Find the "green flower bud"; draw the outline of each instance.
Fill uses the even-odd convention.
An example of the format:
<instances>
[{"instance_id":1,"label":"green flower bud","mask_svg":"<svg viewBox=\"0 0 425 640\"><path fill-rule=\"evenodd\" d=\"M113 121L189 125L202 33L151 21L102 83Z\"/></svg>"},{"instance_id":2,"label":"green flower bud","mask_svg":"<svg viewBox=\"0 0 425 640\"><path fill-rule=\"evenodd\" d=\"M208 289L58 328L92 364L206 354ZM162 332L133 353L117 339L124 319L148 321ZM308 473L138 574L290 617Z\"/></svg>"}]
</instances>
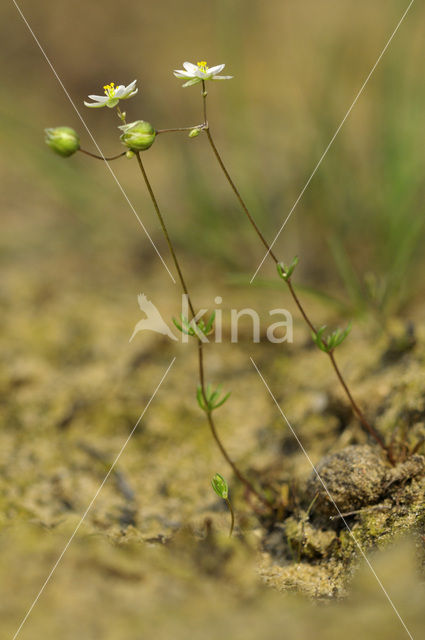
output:
<instances>
[{"instance_id":1,"label":"green flower bud","mask_svg":"<svg viewBox=\"0 0 425 640\"><path fill-rule=\"evenodd\" d=\"M120 126L119 128L124 132L121 136L121 141L134 152L146 150L151 147L155 139L156 135L155 129L153 128L151 124L142 120L139 120L132 123Z\"/></svg>"},{"instance_id":2,"label":"green flower bud","mask_svg":"<svg viewBox=\"0 0 425 640\"><path fill-rule=\"evenodd\" d=\"M129 159L133 158L135 154L132 150L129 149L126 153L126 157Z\"/></svg>"},{"instance_id":3,"label":"green flower bud","mask_svg":"<svg viewBox=\"0 0 425 640\"><path fill-rule=\"evenodd\" d=\"M68 157L74 154L80 147L80 143L79 138L75 130L69 127L63 126L62 127L50 128L45 129L45 143L55 152L64 157Z\"/></svg>"},{"instance_id":4,"label":"green flower bud","mask_svg":"<svg viewBox=\"0 0 425 640\"><path fill-rule=\"evenodd\" d=\"M198 128L193 128L188 135L190 138L194 138L198 136L201 132L202 131Z\"/></svg>"}]
</instances>

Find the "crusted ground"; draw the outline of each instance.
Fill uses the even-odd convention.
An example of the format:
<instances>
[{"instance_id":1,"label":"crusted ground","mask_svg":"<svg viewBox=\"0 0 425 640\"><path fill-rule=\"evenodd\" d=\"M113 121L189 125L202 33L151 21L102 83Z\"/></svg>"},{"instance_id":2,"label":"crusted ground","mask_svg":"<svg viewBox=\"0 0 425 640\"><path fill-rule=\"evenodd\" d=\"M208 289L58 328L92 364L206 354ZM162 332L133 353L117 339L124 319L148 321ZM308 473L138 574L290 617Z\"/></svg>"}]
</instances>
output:
<instances>
[{"instance_id":1,"label":"crusted ground","mask_svg":"<svg viewBox=\"0 0 425 640\"><path fill-rule=\"evenodd\" d=\"M425 435L425 407L423 394L425 343L418 321L415 348L402 349L387 363L391 340L359 327L341 351L340 363L371 420L393 443L401 462L393 472L352 417L322 354L312 348L301 324L296 323L294 346L252 345L248 337L239 344L207 345L206 354L208 378L232 391L232 398L217 414L218 427L229 451L256 484L281 498L282 509L272 520L254 512L217 451L195 400L196 349L190 345L177 345L147 332L128 345L128 339L139 317L135 298L80 291L78 276L61 292L54 278L40 290L38 274L19 279L18 296L10 273L9 286L2 289L2 334L0 346L5 364L0 377L2 428L0 435L1 493L2 605L5 629L11 634L37 592L174 356L176 361L95 503L22 634L37 639L56 633L65 638L81 637L134 638L155 632L159 638L178 637L216 637L220 629L234 637L257 637L260 632L276 638L284 624L289 637L311 637L312 629L323 627L323 638L336 637L338 626L354 613L358 619L373 597L377 604L368 628L371 638L403 637L403 632L342 521L318 491L310 465L250 363L249 354L254 357L311 458L328 479L357 541L366 552L380 550L375 559L411 626L419 628L424 514L423 505L424 479L421 449L406 463L404 441L411 448ZM217 470L229 479L237 520L235 537L227 540L229 517L225 507L210 489L210 478ZM175 302L163 293L161 311L165 317L173 315ZM228 290L234 304L242 306L244 292ZM257 299L258 304L270 304L278 294L273 292ZM393 323L393 335L404 336L403 323ZM336 601L324 610L311 602ZM409 546L397 541L402 533L410 537ZM399 579L413 596L409 598L399 589ZM352 637L367 630L358 623ZM359 472L367 485L359 487Z\"/></svg>"}]
</instances>

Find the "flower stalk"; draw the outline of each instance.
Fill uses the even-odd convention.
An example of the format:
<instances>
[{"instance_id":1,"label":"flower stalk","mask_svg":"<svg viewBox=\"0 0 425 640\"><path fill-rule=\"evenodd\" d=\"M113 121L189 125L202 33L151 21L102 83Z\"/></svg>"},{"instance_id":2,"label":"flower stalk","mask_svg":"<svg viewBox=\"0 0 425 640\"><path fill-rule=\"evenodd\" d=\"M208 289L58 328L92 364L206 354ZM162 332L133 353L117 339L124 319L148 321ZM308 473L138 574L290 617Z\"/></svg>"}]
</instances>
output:
<instances>
[{"instance_id":1,"label":"flower stalk","mask_svg":"<svg viewBox=\"0 0 425 640\"><path fill-rule=\"evenodd\" d=\"M262 504L269 509L272 505L249 481L230 457L219 436L212 415L213 411L223 405L230 395L228 394L220 398L221 393L220 388L212 392L210 385L205 385L205 377L203 347L204 335L211 331L214 320L213 315L206 325L201 321L195 325L196 313L172 242L159 206L141 158L141 152L150 148L157 134L170 131L190 131L190 137L194 137L204 128L203 124L194 127L162 130L158 132L148 122L141 120L126 124L126 113L120 110L119 101L133 97L138 91L135 80L129 86L110 84L104 87L105 96L89 95L93 102L83 102L88 108L116 107L118 117L124 123L118 128L122 131L121 140L128 149L112 157L106 157L81 149L78 136L74 130L68 127L58 127L54 129L46 129L46 142L57 154L67 157L78 151L94 159L110 161L126 156L130 158L135 155L147 189L167 243L184 293L186 297L192 318L191 322L182 317L182 325L175 324L181 331L195 337L198 342L199 385L197 396L199 405L205 412L211 433L220 451L238 478L244 485L249 493L254 494ZM190 84L201 82L201 78L218 79L226 79L226 77L215 77L225 65L210 69L203 62ZM229 505L232 515L232 529L234 517L232 509ZM184 78L188 71L182 72ZM185 63L185 70L189 64Z\"/></svg>"},{"instance_id":2,"label":"flower stalk","mask_svg":"<svg viewBox=\"0 0 425 640\"><path fill-rule=\"evenodd\" d=\"M205 129L205 124L203 123L198 125L186 127L169 128L165 129L156 130L156 134L158 135L162 133L177 132L191 132L197 130L200 132Z\"/></svg>"},{"instance_id":3,"label":"flower stalk","mask_svg":"<svg viewBox=\"0 0 425 640\"><path fill-rule=\"evenodd\" d=\"M212 436L224 458L240 481L244 484L248 491L257 497L262 504L269 509L271 505L267 499L255 489L253 485L239 469L228 453L218 434L212 412L217 407L213 407L210 401L210 397L205 380L203 342L200 338L197 332L194 333L198 343L198 359L199 389L198 396L201 400L203 407ZM196 314L176 253L155 195L143 164L140 152L136 152L136 157L147 189L151 199L169 248L183 291L187 297L189 308L193 318L197 315Z\"/></svg>"},{"instance_id":4,"label":"flower stalk","mask_svg":"<svg viewBox=\"0 0 425 640\"><path fill-rule=\"evenodd\" d=\"M109 157L105 157L101 156L80 148L79 151L86 155L91 157L97 159L109 162L120 158L126 155L127 151L124 151L116 155Z\"/></svg>"},{"instance_id":5,"label":"flower stalk","mask_svg":"<svg viewBox=\"0 0 425 640\"><path fill-rule=\"evenodd\" d=\"M325 347L324 351L328 356L332 366L356 417L357 417L364 430L370 435L385 452L390 463L394 465L395 463L391 448L386 445L382 437L379 433L369 422L353 397L338 365L335 359L334 351L335 347L329 346L326 341L318 332L297 295L291 281L292 269L291 273L279 273L287 286L292 297L304 320L308 326L314 338L321 342ZM202 86L202 92L204 123L203 129L207 136L210 145L216 159L224 175L235 195L249 221L271 258L278 268L282 269L281 264L259 228L228 171L216 146L212 136L208 120L207 109L207 93L205 84L205 80L201 80Z\"/></svg>"}]
</instances>

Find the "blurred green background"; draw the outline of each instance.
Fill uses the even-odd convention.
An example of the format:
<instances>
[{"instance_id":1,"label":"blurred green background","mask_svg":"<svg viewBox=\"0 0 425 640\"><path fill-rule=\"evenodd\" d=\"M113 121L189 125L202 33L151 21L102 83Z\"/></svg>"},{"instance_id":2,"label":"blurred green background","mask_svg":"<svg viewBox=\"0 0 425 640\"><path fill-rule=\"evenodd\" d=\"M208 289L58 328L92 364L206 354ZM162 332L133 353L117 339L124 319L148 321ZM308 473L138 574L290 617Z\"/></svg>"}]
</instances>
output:
<instances>
[{"instance_id":1,"label":"blurred green background","mask_svg":"<svg viewBox=\"0 0 425 640\"><path fill-rule=\"evenodd\" d=\"M188 125L202 120L199 87L184 89L171 72L185 60L206 59L210 65L225 62L234 80L209 87L210 123L225 160L267 238L273 239L407 5L399 0L376 0L372 3L355 3L344 0L267 1L243 0L135 2L131 0L86 3L79 0L37 4L24 0L19 5L105 154L120 150L116 116L110 109L88 110L82 100L110 81L127 84L137 77L140 94L126 104L128 119L146 118L158 128ZM402 313L423 291L423 117L425 102L423 25L425 10L420 3L414 5L278 241L277 254L287 262L296 252L301 258L298 282L343 300L351 314L373 308ZM48 261L57 275L64 254L80 265L90 264L83 283L123 281L141 265L146 276L163 268L105 166L81 156L64 161L52 155L43 143L43 127L67 124L81 132L82 146L94 152L94 146L11 1L5 2L1 10L2 71L0 132L2 141L2 230L1 253L6 269L23 261L28 269L39 269ZM244 219L203 137L193 140L179 134L161 137L146 155L146 164L173 235L187 257L208 271L245 286L264 254L261 246ZM135 161L122 160L112 165L152 237L168 260L167 252L150 203L140 181ZM274 277L272 264L264 264L256 282ZM65 264L60 274L65 287L73 272Z\"/></svg>"}]
</instances>

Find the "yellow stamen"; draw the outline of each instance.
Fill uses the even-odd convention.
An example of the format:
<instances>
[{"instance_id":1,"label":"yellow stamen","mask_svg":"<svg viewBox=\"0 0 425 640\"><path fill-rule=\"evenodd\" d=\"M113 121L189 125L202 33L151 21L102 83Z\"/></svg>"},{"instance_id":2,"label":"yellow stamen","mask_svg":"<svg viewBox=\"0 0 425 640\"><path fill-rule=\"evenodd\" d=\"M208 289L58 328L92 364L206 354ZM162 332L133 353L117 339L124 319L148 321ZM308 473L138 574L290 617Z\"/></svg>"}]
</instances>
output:
<instances>
[{"instance_id":1,"label":"yellow stamen","mask_svg":"<svg viewBox=\"0 0 425 640\"><path fill-rule=\"evenodd\" d=\"M116 90L115 85L112 81L109 85L106 85L102 88L104 88L105 95L111 98L114 97L115 93Z\"/></svg>"},{"instance_id":2,"label":"yellow stamen","mask_svg":"<svg viewBox=\"0 0 425 640\"><path fill-rule=\"evenodd\" d=\"M203 73L207 73L208 69L207 62L205 61L201 61L196 63L199 68Z\"/></svg>"}]
</instances>

